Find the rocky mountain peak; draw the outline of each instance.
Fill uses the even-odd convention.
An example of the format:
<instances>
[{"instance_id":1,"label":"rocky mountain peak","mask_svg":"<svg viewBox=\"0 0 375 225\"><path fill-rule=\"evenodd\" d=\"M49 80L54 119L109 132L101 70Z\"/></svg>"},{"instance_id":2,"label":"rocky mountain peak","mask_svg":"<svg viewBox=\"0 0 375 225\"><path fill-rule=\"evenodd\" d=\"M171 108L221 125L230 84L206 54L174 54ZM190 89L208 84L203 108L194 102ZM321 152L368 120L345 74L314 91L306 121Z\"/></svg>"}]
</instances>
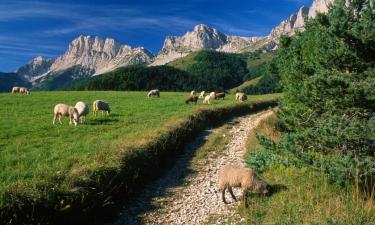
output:
<instances>
[{"instance_id":1,"label":"rocky mountain peak","mask_svg":"<svg viewBox=\"0 0 375 225\"><path fill-rule=\"evenodd\" d=\"M49 58L41 56L36 56L36 57L32 59L25 65L17 69L16 73L25 79L31 82L34 78L36 76L46 73L50 70L50 66L53 64L54 60L53 58Z\"/></svg>"},{"instance_id":2,"label":"rocky mountain peak","mask_svg":"<svg viewBox=\"0 0 375 225\"><path fill-rule=\"evenodd\" d=\"M51 71L58 71L66 69L76 65L79 65L94 70L96 74L106 72L114 69L118 67L136 63L148 63L151 59L153 57L151 53L143 48L133 48L127 45L122 45L112 38L105 38L104 40L98 37L92 37L88 35L81 35L70 43L68 49L65 54L57 58L51 67Z\"/></svg>"},{"instance_id":3,"label":"rocky mountain peak","mask_svg":"<svg viewBox=\"0 0 375 225\"><path fill-rule=\"evenodd\" d=\"M301 31L304 29L306 20L308 18L312 18L316 17L317 13L327 13L330 5L334 3L335 0L314 0L312 5L310 8L305 6L301 7L297 13L291 15L288 19L283 21L276 27L272 30L269 36L272 41L276 41L276 43L281 35L286 35L290 36L294 35L296 31Z\"/></svg>"},{"instance_id":4,"label":"rocky mountain peak","mask_svg":"<svg viewBox=\"0 0 375 225\"><path fill-rule=\"evenodd\" d=\"M229 36L223 33L216 29L204 24L199 24L194 27L192 31L186 33L182 36L167 36L164 42L164 44L158 56L152 64L153 65L158 65L165 64L177 58L182 57L192 52L197 51L203 49L212 49L220 51L231 52L239 52L250 44L256 42L263 37L250 37L248 38L236 36Z\"/></svg>"},{"instance_id":5,"label":"rocky mountain peak","mask_svg":"<svg viewBox=\"0 0 375 225\"><path fill-rule=\"evenodd\" d=\"M312 18L316 17L317 13L327 13L329 9L329 6L335 2L335 0L314 0L311 7L310 8L309 12L308 17Z\"/></svg>"}]
</instances>

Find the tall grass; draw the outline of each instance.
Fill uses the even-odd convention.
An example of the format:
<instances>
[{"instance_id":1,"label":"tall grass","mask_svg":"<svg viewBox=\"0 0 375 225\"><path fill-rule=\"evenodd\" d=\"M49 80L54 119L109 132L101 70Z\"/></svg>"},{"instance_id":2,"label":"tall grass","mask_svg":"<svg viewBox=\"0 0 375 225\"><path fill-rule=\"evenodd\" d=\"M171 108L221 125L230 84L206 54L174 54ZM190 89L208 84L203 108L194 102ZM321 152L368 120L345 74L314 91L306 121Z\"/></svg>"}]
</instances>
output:
<instances>
[{"instance_id":1,"label":"tall grass","mask_svg":"<svg viewBox=\"0 0 375 225\"><path fill-rule=\"evenodd\" d=\"M274 192L271 197L250 196L250 208L239 207L240 214L246 219L246 224L375 224L375 210L373 197L365 196L359 192L355 185L350 185L344 188L329 182L329 178L326 174L319 171L313 170L309 167L287 167L279 165L274 165L265 168L261 176L263 178L273 186ZM247 154L247 162L249 166L254 165L254 154L263 154L260 152L268 150L262 149L255 135L263 135L271 139L277 143L280 139L280 134L278 130L278 120L274 115L261 122L254 132L250 134L247 140L247 145L249 150Z\"/></svg>"},{"instance_id":2,"label":"tall grass","mask_svg":"<svg viewBox=\"0 0 375 225\"><path fill-rule=\"evenodd\" d=\"M117 201L114 196L130 195L140 185L161 172L163 168L171 162L185 141L195 133L198 129L232 115L250 112L251 108L246 104L233 104L233 95L223 101L219 100L210 106L184 104L186 93L162 93L160 98L147 99L144 92L40 92L27 96L0 94L0 101L3 106L0 110L0 138L1 142L0 161L0 218L5 221L16 223L27 221L31 223L47 223L56 222L56 218L71 218L78 212L84 218L85 214L112 204ZM113 111L109 117L101 116L94 118L89 116L87 124L76 126L69 126L66 118L63 125L52 125L52 110L54 104L63 102L73 105L77 101L82 100L89 104L96 99L103 99L109 102ZM254 96L252 102L274 100L278 95Z\"/></svg>"}]
</instances>

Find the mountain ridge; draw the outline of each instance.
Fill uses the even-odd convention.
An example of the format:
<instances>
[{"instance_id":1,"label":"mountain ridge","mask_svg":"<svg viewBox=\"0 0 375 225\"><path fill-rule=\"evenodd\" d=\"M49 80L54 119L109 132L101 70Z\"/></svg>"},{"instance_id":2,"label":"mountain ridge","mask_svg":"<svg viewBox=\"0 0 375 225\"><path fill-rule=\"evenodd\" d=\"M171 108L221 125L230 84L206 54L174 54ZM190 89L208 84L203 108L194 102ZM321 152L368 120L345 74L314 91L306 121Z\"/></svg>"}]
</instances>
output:
<instances>
[{"instance_id":1,"label":"mountain ridge","mask_svg":"<svg viewBox=\"0 0 375 225\"><path fill-rule=\"evenodd\" d=\"M112 38L108 38L102 39L97 36L93 37L89 35L80 35L71 42L64 54L54 59L38 56L33 59L27 64L19 68L16 72L18 74L26 80L34 83L40 81L44 76L53 74L60 71L63 71L74 66L81 66L90 71L94 71L92 76L104 73L121 67L130 65L147 64L151 66L162 65L202 49L211 49L223 52L234 53L251 52L257 50L266 51L270 51L277 48L278 42L281 35L286 35L290 36L294 35L296 31L303 31L307 18L313 18L319 13L327 13L329 6L336 0L314 0L310 7L302 6L297 13L292 14L289 18L283 21L270 32L267 36L255 37L249 37L233 36L225 34L217 29L204 24L199 24L194 27L192 31L187 31L183 36L167 36L159 53L156 57L149 51L143 47L132 48L132 46L121 44ZM73 73L71 77L76 77Z\"/></svg>"}]
</instances>

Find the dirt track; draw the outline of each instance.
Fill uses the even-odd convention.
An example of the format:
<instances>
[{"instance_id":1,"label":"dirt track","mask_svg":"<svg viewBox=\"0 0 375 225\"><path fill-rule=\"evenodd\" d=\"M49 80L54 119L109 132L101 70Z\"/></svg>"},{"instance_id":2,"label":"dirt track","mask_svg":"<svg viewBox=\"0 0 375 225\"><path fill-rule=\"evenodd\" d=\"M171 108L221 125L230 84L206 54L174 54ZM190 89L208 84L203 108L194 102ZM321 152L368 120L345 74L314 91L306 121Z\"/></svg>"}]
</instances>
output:
<instances>
[{"instance_id":1,"label":"dirt track","mask_svg":"<svg viewBox=\"0 0 375 225\"><path fill-rule=\"evenodd\" d=\"M153 224L237 224L243 223L243 219L237 214L235 208L239 203L233 203L226 205L222 202L220 194L217 189L217 180L219 168L223 165L231 163L242 164L245 144L247 135L258 125L261 120L272 114L272 111L265 111L260 113L237 118L230 122L231 127L229 131L230 139L229 143L225 147L225 151L221 154L210 154L205 161L204 165L191 171L188 165L193 156L196 149L203 145L211 133L216 132L221 128L205 131L191 143L186 148L185 153L178 158L172 168L168 171L159 179L146 187L132 202L131 206L122 211L114 225ZM235 190L234 194L239 197L241 193ZM226 200L232 200L228 195Z\"/></svg>"}]
</instances>

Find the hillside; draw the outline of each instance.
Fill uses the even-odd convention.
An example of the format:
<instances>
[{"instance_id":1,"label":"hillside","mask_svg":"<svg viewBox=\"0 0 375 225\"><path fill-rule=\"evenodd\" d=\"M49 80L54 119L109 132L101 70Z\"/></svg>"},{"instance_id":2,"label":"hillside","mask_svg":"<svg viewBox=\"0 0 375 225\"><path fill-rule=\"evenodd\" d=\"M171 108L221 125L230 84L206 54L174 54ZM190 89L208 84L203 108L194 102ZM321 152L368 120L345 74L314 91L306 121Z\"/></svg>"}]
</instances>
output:
<instances>
[{"instance_id":1,"label":"hillside","mask_svg":"<svg viewBox=\"0 0 375 225\"><path fill-rule=\"evenodd\" d=\"M237 55L217 52L209 50L203 50L190 55L165 66L153 66L149 67L141 66L131 66L118 69L114 71L91 78L87 81L73 88L77 90L148 90L157 88L164 91L188 91L195 90L199 91L203 90L210 91L223 91L238 85L242 82L243 78L247 73L246 63Z\"/></svg>"},{"instance_id":2,"label":"hillside","mask_svg":"<svg viewBox=\"0 0 375 225\"><path fill-rule=\"evenodd\" d=\"M242 92L247 88L249 88L256 85L262 77L262 76L258 77L257 77L251 80L246 81L240 85L238 86L228 90L229 93L233 94L237 92L237 91Z\"/></svg>"},{"instance_id":3,"label":"hillside","mask_svg":"<svg viewBox=\"0 0 375 225\"><path fill-rule=\"evenodd\" d=\"M10 92L13 86L24 86L29 87L30 85L30 84L15 73L1 73L0 71L0 92Z\"/></svg>"},{"instance_id":4,"label":"hillside","mask_svg":"<svg viewBox=\"0 0 375 225\"><path fill-rule=\"evenodd\" d=\"M42 77L34 80L35 84L34 84L32 89L35 90L51 91L54 90L66 90L77 84L86 80L94 73L94 71L81 66L74 66L64 70L57 72L51 72Z\"/></svg>"}]
</instances>

